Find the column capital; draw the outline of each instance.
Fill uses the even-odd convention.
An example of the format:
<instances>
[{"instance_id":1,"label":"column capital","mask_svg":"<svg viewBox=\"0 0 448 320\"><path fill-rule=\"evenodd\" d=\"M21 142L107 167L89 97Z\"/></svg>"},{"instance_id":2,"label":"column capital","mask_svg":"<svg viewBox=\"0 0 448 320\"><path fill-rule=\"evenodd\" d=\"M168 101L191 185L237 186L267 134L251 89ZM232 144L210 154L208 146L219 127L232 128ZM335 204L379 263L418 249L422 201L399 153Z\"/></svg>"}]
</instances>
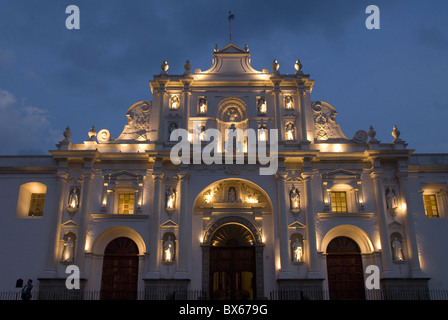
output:
<instances>
[{"instance_id":1,"label":"column capital","mask_svg":"<svg viewBox=\"0 0 448 320\"><path fill-rule=\"evenodd\" d=\"M82 172L82 173L79 179L81 180L79 181L86 182L92 182L95 176L96 175L92 172L84 171L86 172Z\"/></svg>"},{"instance_id":2,"label":"column capital","mask_svg":"<svg viewBox=\"0 0 448 320\"><path fill-rule=\"evenodd\" d=\"M152 177L154 180L155 181L161 182L162 181L164 177L164 173L162 172L153 172L152 175Z\"/></svg>"},{"instance_id":3,"label":"column capital","mask_svg":"<svg viewBox=\"0 0 448 320\"><path fill-rule=\"evenodd\" d=\"M381 171L373 171L370 174L370 178L371 176L372 180L376 180L382 178L382 177L384 173Z\"/></svg>"},{"instance_id":4,"label":"column capital","mask_svg":"<svg viewBox=\"0 0 448 320\"><path fill-rule=\"evenodd\" d=\"M190 173L188 172L179 172L177 173L178 181L181 182L186 182L190 177Z\"/></svg>"},{"instance_id":5,"label":"column capital","mask_svg":"<svg viewBox=\"0 0 448 320\"><path fill-rule=\"evenodd\" d=\"M284 172L280 171L282 172L277 172L275 175L275 176L278 180L283 182L286 181L288 174L285 170Z\"/></svg>"}]
</instances>

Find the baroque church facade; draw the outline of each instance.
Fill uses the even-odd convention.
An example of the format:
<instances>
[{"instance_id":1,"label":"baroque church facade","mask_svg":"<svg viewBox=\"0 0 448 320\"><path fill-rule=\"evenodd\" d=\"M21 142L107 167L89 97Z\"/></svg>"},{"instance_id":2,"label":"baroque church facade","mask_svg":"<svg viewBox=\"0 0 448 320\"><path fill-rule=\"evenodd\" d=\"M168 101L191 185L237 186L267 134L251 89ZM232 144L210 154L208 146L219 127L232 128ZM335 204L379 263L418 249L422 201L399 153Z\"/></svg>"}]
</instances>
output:
<instances>
[{"instance_id":1,"label":"baroque church facade","mask_svg":"<svg viewBox=\"0 0 448 320\"><path fill-rule=\"evenodd\" d=\"M98 291L101 299L133 297L136 292L179 291L201 290L208 299L265 299L278 290L326 291L330 298L364 298L369 275L377 271L382 289L446 289L448 278L443 272L448 266L448 257L443 238L448 228L447 212L448 154L417 154L410 150L394 126L390 142L377 141L374 129L360 130L351 138L346 137L336 121L337 110L327 102L310 100L314 82L303 70L299 59L295 64L295 73L282 74L276 59L270 69L256 70L250 65L250 52L231 43L222 48L215 47L210 69L192 71L188 60L183 75L170 75L166 60L149 84L154 100L137 102L126 112L127 122L120 136L113 138L107 129L89 131L87 141L72 143L70 128L49 156L0 156L0 182L2 190L1 243L3 262L0 277L0 291L12 290L17 279L33 279L36 289L42 292L65 288L67 266L74 265L80 269L81 291ZM261 175L261 168L274 168L273 172ZM258 150L258 155L251 158L251 150ZM228 137L235 130L242 133Z\"/></svg>"}]
</instances>

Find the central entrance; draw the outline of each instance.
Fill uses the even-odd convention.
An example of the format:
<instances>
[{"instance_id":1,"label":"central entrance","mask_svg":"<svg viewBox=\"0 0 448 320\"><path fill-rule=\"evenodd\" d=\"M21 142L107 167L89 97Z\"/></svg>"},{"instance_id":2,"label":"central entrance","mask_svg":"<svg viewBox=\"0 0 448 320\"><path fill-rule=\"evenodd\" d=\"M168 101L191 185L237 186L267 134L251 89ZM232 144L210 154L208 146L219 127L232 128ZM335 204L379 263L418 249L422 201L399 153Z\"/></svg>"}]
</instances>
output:
<instances>
[{"instance_id":1,"label":"central entrance","mask_svg":"<svg viewBox=\"0 0 448 320\"><path fill-rule=\"evenodd\" d=\"M348 237L341 236L333 239L329 244L327 248L327 266L329 293L331 300L364 300L365 298L364 278L362 262L361 251L359 247L355 241Z\"/></svg>"},{"instance_id":2,"label":"central entrance","mask_svg":"<svg viewBox=\"0 0 448 320\"><path fill-rule=\"evenodd\" d=\"M210 242L210 265L209 286L212 299L225 300L245 300L254 299L254 294L256 291L256 271L254 238L251 232L245 227L239 224L231 223L222 226L214 232Z\"/></svg>"},{"instance_id":3,"label":"central entrance","mask_svg":"<svg viewBox=\"0 0 448 320\"><path fill-rule=\"evenodd\" d=\"M126 237L120 237L111 241L107 246L104 253L100 297L101 300L135 300L137 296L138 266L139 261L138 254L138 248L134 241Z\"/></svg>"}]
</instances>

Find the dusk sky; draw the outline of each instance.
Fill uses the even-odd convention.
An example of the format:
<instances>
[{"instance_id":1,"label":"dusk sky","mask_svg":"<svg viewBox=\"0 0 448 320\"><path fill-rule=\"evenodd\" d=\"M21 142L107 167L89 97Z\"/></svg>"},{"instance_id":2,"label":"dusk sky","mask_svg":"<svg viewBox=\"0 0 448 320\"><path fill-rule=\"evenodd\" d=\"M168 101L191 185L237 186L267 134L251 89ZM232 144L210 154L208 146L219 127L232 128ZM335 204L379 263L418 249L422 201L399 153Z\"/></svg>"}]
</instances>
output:
<instances>
[{"instance_id":1,"label":"dusk sky","mask_svg":"<svg viewBox=\"0 0 448 320\"><path fill-rule=\"evenodd\" d=\"M370 125L374 127L381 142L392 142L392 126L397 125L409 147L419 153L448 153L447 125L448 113L448 0L398 0L376 1L345 0L273 1L250 0L224 1L205 0L197 1L161 1L141 0L123 1L101 0L72 1L58 0L44 1L0 0L0 155L33 154L48 154L63 137L65 126L71 126L73 143L81 143L88 138L87 132L93 124L97 130L108 129L114 139L119 136L126 122L126 111L135 102L152 99L148 81L158 74L163 60L168 60L170 74L183 74L185 61L189 59L193 69L207 70L211 65L214 44L221 48L229 43L228 11L236 16L232 23L232 42L240 47L249 46L252 66L259 71L266 67L272 73L271 63L275 58L279 61L281 73L294 73L295 60L300 58L304 72L316 81L311 98L328 102L339 112L336 119L345 135L351 139L357 130L368 130ZM378 5L380 12L380 30L368 30L365 25L367 5ZM80 8L80 30L66 29L66 7L73 4Z\"/></svg>"}]
</instances>

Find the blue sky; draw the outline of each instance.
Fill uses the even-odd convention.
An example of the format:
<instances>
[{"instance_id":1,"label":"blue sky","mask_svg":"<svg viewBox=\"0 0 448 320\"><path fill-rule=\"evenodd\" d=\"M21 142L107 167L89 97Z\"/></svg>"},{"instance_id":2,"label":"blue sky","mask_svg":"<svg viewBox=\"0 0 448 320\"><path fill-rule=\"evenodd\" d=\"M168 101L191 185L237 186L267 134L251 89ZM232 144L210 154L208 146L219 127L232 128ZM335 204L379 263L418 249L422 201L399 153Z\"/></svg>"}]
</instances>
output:
<instances>
[{"instance_id":1,"label":"blue sky","mask_svg":"<svg viewBox=\"0 0 448 320\"><path fill-rule=\"evenodd\" d=\"M337 120L346 136L351 138L358 129L367 130L372 124L381 142L392 142L392 125L397 125L408 147L422 153L448 153L448 142L444 131L448 117L448 2L441 0L390 0L386 1L340 0L281 1L241 0L155 1L147 0L117 1L93 0L80 1L50 0L46 1L0 0L0 155L31 154L48 154L47 150L54 149L67 125L72 129L72 142L80 143L88 138L87 133L93 124L97 130L108 129L114 138L118 136L126 123L125 111L135 102L152 99L148 81L159 72L162 61L166 59L170 65L169 74L182 74L185 60L189 59L193 69L209 69L214 45L225 46L229 41L227 14L230 9L235 16L232 25L232 41L241 47L247 44L250 49L252 66L257 69L270 68L274 58L280 62L280 73L293 73L295 59L301 59L303 71L316 81L311 100L323 100L333 105L338 112ZM380 30L367 30L365 8L372 3L380 8ZM80 10L80 30L66 30L66 6L76 4Z\"/></svg>"}]
</instances>

